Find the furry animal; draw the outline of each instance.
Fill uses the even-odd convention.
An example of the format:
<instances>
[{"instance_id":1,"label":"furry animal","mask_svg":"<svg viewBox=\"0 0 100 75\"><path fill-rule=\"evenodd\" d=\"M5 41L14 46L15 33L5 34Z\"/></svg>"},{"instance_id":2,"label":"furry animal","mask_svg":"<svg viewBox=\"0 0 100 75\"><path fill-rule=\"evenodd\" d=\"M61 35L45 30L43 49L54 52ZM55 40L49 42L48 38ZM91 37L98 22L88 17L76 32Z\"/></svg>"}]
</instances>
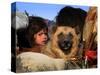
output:
<instances>
[{"instance_id":1,"label":"furry animal","mask_svg":"<svg viewBox=\"0 0 100 75\"><path fill-rule=\"evenodd\" d=\"M56 24L52 29L51 35L51 39L47 46L43 49L43 50L46 55L48 51L51 51L50 54L48 52L48 55L52 54L55 55L52 57L59 58L69 59L75 57L76 57L79 51L81 46L80 47L80 43L82 43L82 38L83 28L85 21L86 15L87 13L83 10L79 8L75 8L67 6L61 9L56 17Z\"/></svg>"},{"instance_id":2,"label":"furry animal","mask_svg":"<svg viewBox=\"0 0 100 75\"><path fill-rule=\"evenodd\" d=\"M64 26L60 26L58 27L57 27L56 31L52 36L53 39L52 39L51 43L52 47L52 51L55 53L56 52L57 57L65 58L63 57L68 58L75 56L78 50L79 38L78 39L76 32L75 34L75 29L74 29L70 27Z\"/></svg>"},{"instance_id":3,"label":"furry animal","mask_svg":"<svg viewBox=\"0 0 100 75\"><path fill-rule=\"evenodd\" d=\"M43 54L47 54L48 52L49 51L50 52L51 51L51 55L52 53L53 57L58 58L67 58L75 56L78 50L78 48L79 40L78 42L79 38L77 36L76 32L75 34L75 29L71 28L72 27L63 26L59 26L59 28L58 26L55 32L56 33L52 33L50 42L48 43L46 47L41 51L44 52L42 51L46 52ZM49 55L50 55L49 53L48 56Z\"/></svg>"},{"instance_id":4,"label":"furry animal","mask_svg":"<svg viewBox=\"0 0 100 75\"><path fill-rule=\"evenodd\" d=\"M79 69L80 67L76 65L73 61L70 61L62 59L58 59L52 58L40 53L30 52L24 52L22 53L17 56L16 63L16 71L17 73L22 72L29 72L44 71L50 71L59 70L74 69ZM72 63L74 64L71 64Z\"/></svg>"}]
</instances>

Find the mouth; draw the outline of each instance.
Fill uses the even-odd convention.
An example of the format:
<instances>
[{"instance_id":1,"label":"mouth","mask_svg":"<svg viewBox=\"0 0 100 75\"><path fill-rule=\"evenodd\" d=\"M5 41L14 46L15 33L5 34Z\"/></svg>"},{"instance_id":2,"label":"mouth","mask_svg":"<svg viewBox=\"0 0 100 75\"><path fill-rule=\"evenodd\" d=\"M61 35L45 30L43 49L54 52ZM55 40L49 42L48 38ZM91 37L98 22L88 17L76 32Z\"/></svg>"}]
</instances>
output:
<instances>
[{"instance_id":1,"label":"mouth","mask_svg":"<svg viewBox=\"0 0 100 75\"><path fill-rule=\"evenodd\" d=\"M41 41L45 44L47 44L47 41Z\"/></svg>"},{"instance_id":2,"label":"mouth","mask_svg":"<svg viewBox=\"0 0 100 75\"><path fill-rule=\"evenodd\" d=\"M59 47L63 50L67 51L67 50L71 49L72 45L73 44L66 44L68 45L64 44L59 44Z\"/></svg>"}]
</instances>

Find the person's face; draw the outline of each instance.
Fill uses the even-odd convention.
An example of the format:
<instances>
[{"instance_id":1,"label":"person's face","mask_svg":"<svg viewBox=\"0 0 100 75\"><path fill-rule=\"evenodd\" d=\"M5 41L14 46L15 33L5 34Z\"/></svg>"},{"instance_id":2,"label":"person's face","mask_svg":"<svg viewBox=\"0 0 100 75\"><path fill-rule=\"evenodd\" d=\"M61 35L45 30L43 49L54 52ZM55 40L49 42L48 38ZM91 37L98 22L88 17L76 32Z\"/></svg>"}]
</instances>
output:
<instances>
[{"instance_id":1,"label":"person's face","mask_svg":"<svg viewBox=\"0 0 100 75\"><path fill-rule=\"evenodd\" d=\"M42 30L40 31L34 35L35 41L37 45L41 45L41 46L46 44L48 40L48 34L46 30Z\"/></svg>"}]
</instances>

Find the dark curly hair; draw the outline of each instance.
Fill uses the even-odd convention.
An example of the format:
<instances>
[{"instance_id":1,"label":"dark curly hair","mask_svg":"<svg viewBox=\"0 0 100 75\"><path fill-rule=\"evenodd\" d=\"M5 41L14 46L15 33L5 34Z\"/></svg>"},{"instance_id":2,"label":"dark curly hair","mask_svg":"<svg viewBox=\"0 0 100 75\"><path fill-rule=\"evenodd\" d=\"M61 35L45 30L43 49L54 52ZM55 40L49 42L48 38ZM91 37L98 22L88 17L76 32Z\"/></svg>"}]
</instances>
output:
<instances>
[{"instance_id":1,"label":"dark curly hair","mask_svg":"<svg viewBox=\"0 0 100 75\"><path fill-rule=\"evenodd\" d=\"M37 43L35 43L35 38L33 38L34 34L35 34L43 29L44 31L45 29L48 33L48 29L47 24L46 24L44 19L40 17L33 16L29 16L29 24L27 28L22 28L17 31L18 39L19 47L23 47L30 48ZM47 36L48 36L48 35L47 34Z\"/></svg>"},{"instance_id":2,"label":"dark curly hair","mask_svg":"<svg viewBox=\"0 0 100 75\"><path fill-rule=\"evenodd\" d=\"M27 28L27 36L29 43L31 47L36 44L35 41L34 37L33 39L34 34L35 34L43 29L44 30L48 31L48 29L47 24L46 24L44 19L40 17L38 17L30 16L29 19L29 26ZM48 35L47 34L47 36L48 36Z\"/></svg>"}]
</instances>

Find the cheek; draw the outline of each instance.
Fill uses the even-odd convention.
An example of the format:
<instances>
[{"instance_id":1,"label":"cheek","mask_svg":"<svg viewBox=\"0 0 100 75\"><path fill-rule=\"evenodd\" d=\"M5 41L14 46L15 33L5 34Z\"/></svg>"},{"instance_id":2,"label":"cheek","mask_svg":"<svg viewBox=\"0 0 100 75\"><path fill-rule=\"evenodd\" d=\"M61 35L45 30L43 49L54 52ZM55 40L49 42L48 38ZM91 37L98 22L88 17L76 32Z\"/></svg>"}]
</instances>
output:
<instances>
[{"instance_id":1,"label":"cheek","mask_svg":"<svg viewBox=\"0 0 100 75\"><path fill-rule=\"evenodd\" d=\"M40 37L38 35L34 35L34 40L36 43L40 41Z\"/></svg>"},{"instance_id":2,"label":"cheek","mask_svg":"<svg viewBox=\"0 0 100 75\"><path fill-rule=\"evenodd\" d=\"M41 37L40 36L36 36L35 39L36 41L40 41L41 39Z\"/></svg>"},{"instance_id":3,"label":"cheek","mask_svg":"<svg viewBox=\"0 0 100 75\"><path fill-rule=\"evenodd\" d=\"M40 45L41 43L41 39L37 37L35 39L35 43Z\"/></svg>"}]
</instances>

